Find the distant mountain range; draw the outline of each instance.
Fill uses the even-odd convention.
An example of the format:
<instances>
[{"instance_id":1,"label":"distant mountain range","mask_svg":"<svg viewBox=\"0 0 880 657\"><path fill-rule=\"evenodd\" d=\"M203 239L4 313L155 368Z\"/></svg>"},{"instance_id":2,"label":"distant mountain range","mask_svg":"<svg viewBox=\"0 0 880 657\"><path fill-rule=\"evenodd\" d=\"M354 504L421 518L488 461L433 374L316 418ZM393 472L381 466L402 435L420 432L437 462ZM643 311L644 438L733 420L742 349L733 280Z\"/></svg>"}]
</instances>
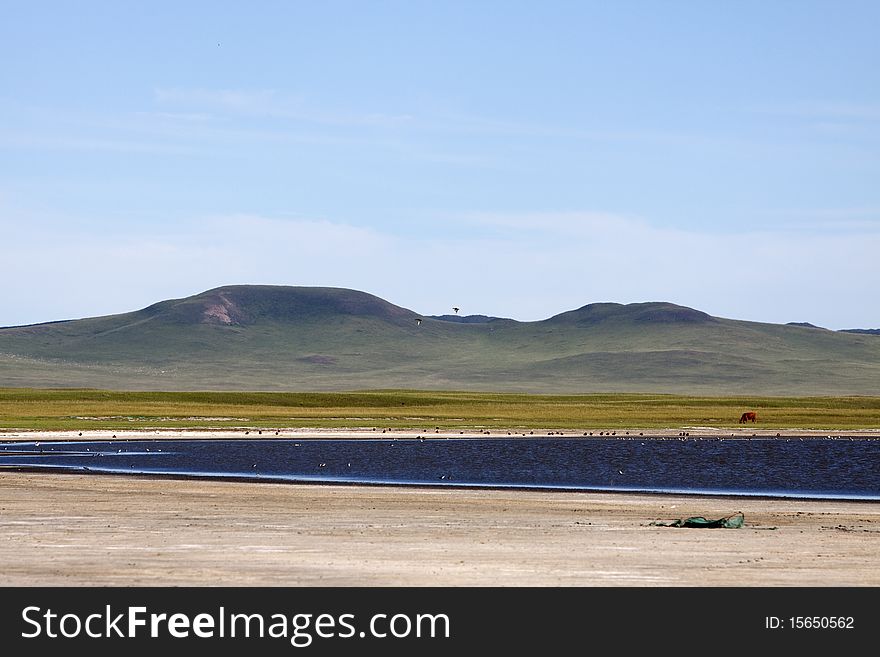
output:
<instances>
[{"instance_id":1,"label":"distant mountain range","mask_svg":"<svg viewBox=\"0 0 880 657\"><path fill-rule=\"evenodd\" d=\"M331 390L377 388L466 389L489 391L557 392L639 391L698 394L880 394L880 341L877 330L830 331L810 326L758 323L713 317L701 311L669 303L595 303L539 321L525 322L479 315L423 316L364 292L338 288L267 286L225 286L182 299L162 301L138 311L123 314L0 329L0 387L86 387L151 390Z\"/></svg>"},{"instance_id":2,"label":"distant mountain range","mask_svg":"<svg viewBox=\"0 0 880 657\"><path fill-rule=\"evenodd\" d=\"M467 315L463 316L457 315L450 315L436 315L428 316L436 320L464 323L486 323L495 320L504 319L501 318L483 315Z\"/></svg>"},{"instance_id":3,"label":"distant mountain range","mask_svg":"<svg viewBox=\"0 0 880 657\"><path fill-rule=\"evenodd\" d=\"M855 333L873 335L880 335L880 329L863 329L857 328L855 329L841 329L840 332L849 333ZM790 322L785 325L792 326L796 326L824 330L830 330L807 322Z\"/></svg>"},{"instance_id":4,"label":"distant mountain range","mask_svg":"<svg viewBox=\"0 0 880 657\"><path fill-rule=\"evenodd\" d=\"M851 333L863 334L874 335L880 335L880 329L842 329L842 332Z\"/></svg>"}]
</instances>

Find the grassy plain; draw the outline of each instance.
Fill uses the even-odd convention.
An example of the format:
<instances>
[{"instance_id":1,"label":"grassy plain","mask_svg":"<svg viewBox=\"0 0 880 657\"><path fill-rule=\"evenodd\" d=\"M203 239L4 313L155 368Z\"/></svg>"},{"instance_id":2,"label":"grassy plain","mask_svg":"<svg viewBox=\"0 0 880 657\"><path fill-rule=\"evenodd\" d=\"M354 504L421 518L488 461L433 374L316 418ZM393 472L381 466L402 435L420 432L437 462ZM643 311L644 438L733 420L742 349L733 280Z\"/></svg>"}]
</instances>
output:
<instances>
[{"instance_id":1,"label":"grassy plain","mask_svg":"<svg viewBox=\"0 0 880 657\"><path fill-rule=\"evenodd\" d=\"M742 411L757 411L760 429L855 429L880 428L880 397L867 396L827 397L726 397L637 394L530 395L526 394L387 390L322 393L287 392L133 392L84 389L46 389L0 388L0 430L75 430L102 429L125 430L191 428L314 428L369 427L464 429L584 429L708 427L736 427Z\"/></svg>"},{"instance_id":2,"label":"grassy plain","mask_svg":"<svg viewBox=\"0 0 880 657\"><path fill-rule=\"evenodd\" d=\"M434 320L364 293L340 289L257 286L229 286L184 299L166 301L132 313L22 327L0 328L0 387L67 388L168 391L335 391L387 389L492 391L529 394L642 393L743 396L880 395L880 337L711 317L702 312L667 303L593 304L540 321L498 320L474 324Z\"/></svg>"}]
</instances>

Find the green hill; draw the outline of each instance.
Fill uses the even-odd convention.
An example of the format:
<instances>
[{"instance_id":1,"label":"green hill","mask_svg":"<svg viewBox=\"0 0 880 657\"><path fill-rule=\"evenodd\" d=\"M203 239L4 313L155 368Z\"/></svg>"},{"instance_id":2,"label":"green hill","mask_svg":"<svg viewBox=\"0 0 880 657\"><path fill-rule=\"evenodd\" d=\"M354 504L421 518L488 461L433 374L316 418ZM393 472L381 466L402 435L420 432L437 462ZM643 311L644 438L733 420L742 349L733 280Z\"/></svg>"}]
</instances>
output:
<instances>
[{"instance_id":1,"label":"green hill","mask_svg":"<svg viewBox=\"0 0 880 657\"><path fill-rule=\"evenodd\" d=\"M345 289L271 286L225 286L183 299L163 301L133 313L0 329L0 387L88 387L143 390L327 390L381 388L452 389L540 392L661 392L691 394L825 394L829 395L880 394L880 340L876 336L716 318L700 311L668 303L593 304L534 323L490 318L479 321L452 321L420 315L363 292Z\"/></svg>"}]
</instances>

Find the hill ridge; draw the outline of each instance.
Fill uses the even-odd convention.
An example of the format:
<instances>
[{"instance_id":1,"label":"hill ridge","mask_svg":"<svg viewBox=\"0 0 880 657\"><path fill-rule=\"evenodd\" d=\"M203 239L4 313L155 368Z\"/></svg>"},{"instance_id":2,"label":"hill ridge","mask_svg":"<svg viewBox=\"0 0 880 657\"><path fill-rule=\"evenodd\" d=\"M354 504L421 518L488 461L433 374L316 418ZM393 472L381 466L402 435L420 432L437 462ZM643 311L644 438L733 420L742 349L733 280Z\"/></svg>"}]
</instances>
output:
<instances>
[{"instance_id":1,"label":"hill ridge","mask_svg":"<svg viewBox=\"0 0 880 657\"><path fill-rule=\"evenodd\" d=\"M527 322L484 316L433 316L420 314L363 291L331 287L227 285L179 299L168 299L128 313L0 329L0 387L85 387L142 390L337 390L399 388L542 392L661 392L696 394L880 394L880 340L870 335L720 318L671 302L593 303L542 320Z\"/></svg>"}]
</instances>

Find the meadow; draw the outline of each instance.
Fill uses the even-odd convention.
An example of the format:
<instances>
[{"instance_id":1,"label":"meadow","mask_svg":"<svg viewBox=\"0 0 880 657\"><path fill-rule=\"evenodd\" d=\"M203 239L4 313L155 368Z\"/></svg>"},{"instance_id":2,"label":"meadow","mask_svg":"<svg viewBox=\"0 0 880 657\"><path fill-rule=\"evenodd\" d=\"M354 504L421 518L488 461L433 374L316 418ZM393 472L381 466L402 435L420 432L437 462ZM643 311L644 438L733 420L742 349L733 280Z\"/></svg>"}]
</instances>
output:
<instances>
[{"instance_id":1,"label":"meadow","mask_svg":"<svg viewBox=\"0 0 880 657\"><path fill-rule=\"evenodd\" d=\"M270 428L358 428L363 427L433 429L572 429L595 430L623 428L669 429L692 427L736 427L742 411L757 411L760 429L855 429L880 428L880 396L775 397L749 396L693 396L624 393L614 394L553 395L445 391L379 390L341 392L136 392L81 389L0 388L0 430L106 430Z\"/></svg>"},{"instance_id":2,"label":"meadow","mask_svg":"<svg viewBox=\"0 0 880 657\"><path fill-rule=\"evenodd\" d=\"M474 412L494 402L493 396L446 396L445 391L477 391L550 396L617 393L652 393L697 396L751 396L880 395L880 337L711 317L700 311L664 302L626 304L597 303L531 323L504 319L466 323L433 319L356 290L275 286L227 286L182 299L163 301L136 312L31 326L0 328L0 388L90 388L106 390L290 392L372 390L438 390L428 407L461 404ZM304 398L275 397L267 404L297 407ZM569 405L566 400L542 397L537 403ZM350 397L339 403L357 408L364 398ZM231 321L214 321L219 307ZM516 397L505 397L505 403L521 403ZM707 416L724 422L724 415ZM370 408L376 397L362 403Z\"/></svg>"}]
</instances>

